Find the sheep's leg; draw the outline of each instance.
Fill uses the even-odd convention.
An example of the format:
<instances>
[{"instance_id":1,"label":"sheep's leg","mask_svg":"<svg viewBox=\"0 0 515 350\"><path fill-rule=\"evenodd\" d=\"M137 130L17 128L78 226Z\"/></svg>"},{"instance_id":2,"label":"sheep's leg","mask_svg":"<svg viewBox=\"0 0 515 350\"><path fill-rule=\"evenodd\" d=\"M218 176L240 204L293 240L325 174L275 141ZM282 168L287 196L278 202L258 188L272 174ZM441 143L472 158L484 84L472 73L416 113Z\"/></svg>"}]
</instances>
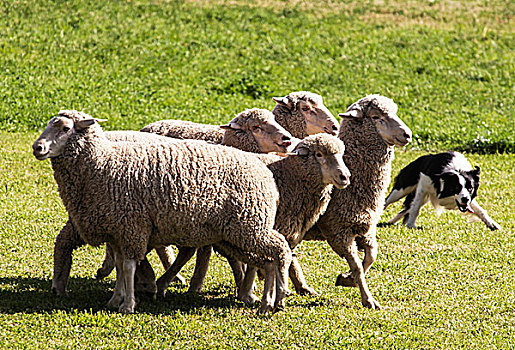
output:
<instances>
[{"instance_id":1,"label":"sheep's leg","mask_svg":"<svg viewBox=\"0 0 515 350\"><path fill-rule=\"evenodd\" d=\"M415 195L410 207L407 222L407 227L412 228L416 228L416 221L420 213L421 208L427 203L429 199L423 185L417 186Z\"/></svg>"},{"instance_id":2,"label":"sheep's leg","mask_svg":"<svg viewBox=\"0 0 515 350\"><path fill-rule=\"evenodd\" d=\"M241 286L238 290L237 299L243 302L249 306L254 305L259 299L253 294L253 290L254 282L256 276L257 268L253 266L247 265L247 270L246 268L245 276L241 284Z\"/></svg>"},{"instance_id":3,"label":"sheep's leg","mask_svg":"<svg viewBox=\"0 0 515 350\"><path fill-rule=\"evenodd\" d=\"M291 279L297 294L302 295L309 295L318 296L319 294L313 288L309 287L306 281L301 267L297 259L295 253L292 256L292 262L289 269L289 276Z\"/></svg>"},{"instance_id":4,"label":"sheep's leg","mask_svg":"<svg viewBox=\"0 0 515 350\"><path fill-rule=\"evenodd\" d=\"M119 312L126 314L134 313L136 305L135 293L134 288L134 278L137 265L137 260L133 259L123 259L122 264L123 273L124 295L124 300L122 304L119 309Z\"/></svg>"},{"instance_id":5,"label":"sheep's leg","mask_svg":"<svg viewBox=\"0 0 515 350\"><path fill-rule=\"evenodd\" d=\"M328 242L332 248L337 254L346 259L350 267L352 277L360 289L361 299L363 306L372 309L380 309L381 307L379 303L374 299L370 291L366 282L363 266L359 258L355 241L355 235L350 235L343 232L338 235L331 237Z\"/></svg>"},{"instance_id":6,"label":"sheep's leg","mask_svg":"<svg viewBox=\"0 0 515 350\"><path fill-rule=\"evenodd\" d=\"M136 269L134 280L134 289L137 294L144 294L149 296L155 298L157 290L156 277L154 271L147 258L145 257L138 265Z\"/></svg>"},{"instance_id":7,"label":"sheep's leg","mask_svg":"<svg viewBox=\"0 0 515 350\"><path fill-rule=\"evenodd\" d=\"M277 300L277 294L275 286L276 286L276 269L272 263L267 263L264 268L265 272L265 278L263 295L260 307L258 311L259 314L266 314L273 311L274 305L274 300ZM284 300L282 303L282 309L284 309ZM249 270L250 266L246 269Z\"/></svg>"},{"instance_id":8,"label":"sheep's leg","mask_svg":"<svg viewBox=\"0 0 515 350\"><path fill-rule=\"evenodd\" d=\"M373 228L374 231L371 235L370 230L366 235L361 237L361 240L357 240L358 246L362 247L364 251L364 258L362 262L363 270L364 274L366 275L371 266L377 258L378 250L378 246L375 234L375 228ZM336 286L353 287L358 287L358 285L354 279L351 272L345 274L341 274L337 277Z\"/></svg>"},{"instance_id":9,"label":"sheep's leg","mask_svg":"<svg viewBox=\"0 0 515 350\"><path fill-rule=\"evenodd\" d=\"M167 270L172 264L175 258L175 255L172 246L167 246L165 247L156 247L155 250L165 270ZM180 274L176 274L178 275L171 281L173 282L177 282L181 284L181 285L185 285L186 281L184 277L183 278Z\"/></svg>"},{"instance_id":10,"label":"sheep's leg","mask_svg":"<svg viewBox=\"0 0 515 350\"><path fill-rule=\"evenodd\" d=\"M115 266L114 258L112 249L109 243L106 243L105 248L105 254L103 262L101 268L98 269L96 274L96 278L100 280L106 277L111 273Z\"/></svg>"},{"instance_id":11,"label":"sheep's leg","mask_svg":"<svg viewBox=\"0 0 515 350\"><path fill-rule=\"evenodd\" d=\"M212 246L208 245L197 249L196 255L196 259L195 268L192 276L190 280L190 285L188 291L193 292L200 293L202 289L205 279L209 265L210 258L212 253Z\"/></svg>"},{"instance_id":12,"label":"sheep's leg","mask_svg":"<svg viewBox=\"0 0 515 350\"><path fill-rule=\"evenodd\" d=\"M52 284L51 290L58 296L67 296L66 289L67 284L70 273L72 262L72 256L73 250L85 244L70 220L69 220L62 229L56 238L54 246L54 256L53 258L54 262Z\"/></svg>"},{"instance_id":13,"label":"sheep's leg","mask_svg":"<svg viewBox=\"0 0 515 350\"><path fill-rule=\"evenodd\" d=\"M116 280L113 295L109 301L106 306L112 309L118 309L123 301L125 292L125 285L123 273L123 262L121 258L117 258L119 254L114 251L113 252L116 271Z\"/></svg>"},{"instance_id":14,"label":"sheep's leg","mask_svg":"<svg viewBox=\"0 0 515 350\"><path fill-rule=\"evenodd\" d=\"M473 215L477 217L485 223L490 230L497 230L501 229L501 226L491 218L483 208L479 205L475 199L471 201L471 206L474 211Z\"/></svg>"},{"instance_id":15,"label":"sheep's leg","mask_svg":"<svg viewBox=\"0 0 515 350\"><path fill-rule=\"evenodd\" d=\"M244 263L238 260L234 259L230 257L226 257L229 264L231 268L235 281L235 283L238 289L240 288L243 282L246 270L246 267ZM255 284L253 284L252 289L253 291L255 288Z\"/></svg>"},{"instance_id":16,"label":"sheep's leg","mask_svg":"<svg viewBox=\"0 0 515 350\"><path fill-rule=\"evenodd\" d=\"M181 269L191 258L195 252L197 248L185 247L180 247L178 256L170 267L157 281L157 297L164 297L166 290L170 284L173 279Z\"/></svg>"},{"instance_id":17,"label":"sheep's leg","mask_svg":"<svg viewBox=\"0 0 515 350\"><path fill-rule=\"evenodd\" d=\"M276 263L275 269L275 273L276 293L275 300L274 311L279 311L284 310L285 306L285 298L289 295L288 284L288 273L289 267L287 262L285 266L284 265Z\"/></svg>"}]
</instances>

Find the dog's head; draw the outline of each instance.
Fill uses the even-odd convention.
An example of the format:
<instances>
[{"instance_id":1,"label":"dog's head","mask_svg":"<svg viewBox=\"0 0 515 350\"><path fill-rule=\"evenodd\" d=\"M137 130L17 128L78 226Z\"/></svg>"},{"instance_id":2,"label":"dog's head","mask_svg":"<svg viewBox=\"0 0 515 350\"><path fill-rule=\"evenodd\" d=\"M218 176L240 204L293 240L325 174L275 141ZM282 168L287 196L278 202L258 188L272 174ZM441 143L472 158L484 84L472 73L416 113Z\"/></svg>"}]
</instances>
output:
<instances>
[{"instance_id":1,"label":"dog's head","mask_svg":"<svg viewBox=\"0 0 515 350\"><path fill-rule=\"evenodd\" d=\"M474 170L466 171L446 171L439 175L440 186L437 192L438 198L444 198L454 196L458 209L462 212L468 212L472 213L473 211L470 205L471 201L477 196L477 192L480 180L480 169L477 165Z\"/></svg>"}]
</instances>

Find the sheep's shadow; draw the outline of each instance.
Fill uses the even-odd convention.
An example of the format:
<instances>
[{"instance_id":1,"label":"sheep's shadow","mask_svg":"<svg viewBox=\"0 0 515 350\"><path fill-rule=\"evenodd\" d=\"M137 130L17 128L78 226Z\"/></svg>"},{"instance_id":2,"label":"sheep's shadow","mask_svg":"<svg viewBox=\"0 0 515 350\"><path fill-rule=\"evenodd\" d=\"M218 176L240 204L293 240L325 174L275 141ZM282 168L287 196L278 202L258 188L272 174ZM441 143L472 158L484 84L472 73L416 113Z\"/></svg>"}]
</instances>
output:
<instances>
[{"instance_id":1,"label":"sheep's shadow","mask_svg":"<svg viewBox=\"0 0 515 350\"><path fill-rule=\"evenodd\" d=\"M99 281L93 278L70 278L68 285L68 297L58 296L51 292L51 280L39 278L19 277L5 277L0 279L0 314L51 312L57 310L67 311L110 312L106 305L113 293L114 281ZM185 292L185 287L181 287L184 291L178 290L174 287L169 288L165 297L156 299L142 295L137 297L139 302L135 313L154 314L167 314L179 311L186 313L197 313L202 309L244 308L244 304L238 302L232 294L227 292L227 287L221 286L202 294Z\"/></svg>"}]
</instances>

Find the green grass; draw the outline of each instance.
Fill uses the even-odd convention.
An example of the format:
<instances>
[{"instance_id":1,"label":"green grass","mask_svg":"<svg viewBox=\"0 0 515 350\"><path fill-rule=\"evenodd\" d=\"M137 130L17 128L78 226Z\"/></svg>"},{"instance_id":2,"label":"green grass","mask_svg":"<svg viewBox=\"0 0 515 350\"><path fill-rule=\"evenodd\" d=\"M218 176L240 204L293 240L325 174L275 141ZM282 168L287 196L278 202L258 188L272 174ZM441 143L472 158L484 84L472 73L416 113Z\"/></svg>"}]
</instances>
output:
<instances>
[{"instance_id":1,"label":"green grass","mask_svg":"<svg viewBox=\"0 0 515 350\"><path fill-rule=\"evenodd\" d=\"M257 0L250 6L244 1L17 1L0 1L0 259L0 348L269 348L296 349L315 348L506 349L515 348L515 270L514 265L515 233L515 155L515 145L513 84L514 58L513 3L506 1L307 1ZM50 293L54 238L67 219L48 161L39 162L32 157L30 146L51 116L61 109L80 109L100 118L108 118L107 129L138 129L150 121L167 117L219 124L249 106L273 108L271 97L302 89L321 93L334 115L368 92L391 96L399 105L399 115L414 131L415 141L405 150L397 152L393 173L427 150L459 149L477 152L466 156L483 169L479 201L504 230L492 233L480 222L468 224L457 212L445 212L438 218L430 208L424 208L419 219L420 231L396 226L378 228L380 255L367 278L373 294L385 308L378 312L361 308L358 290L334 287L335 276L348 267L324 242L302 242L299 257L310 284L323 294L319 297L289 296L286 311L264 318L235 300L231 272L222 258L214 256L202 296L187 295L185 287L171 286L164 301L141 300L134 315L124 316L104 308L114 285L113 275L101 283L92 278L104 255L101 248L84 247L75 252L69 287L70 298L58 298ZM383 222L392 217L401 206L397 203L384 214ZM163 272L154 253L149 256L158 274ZM191 277L193 263L187 265L183 275Z\"/></svg>"},{"instance_id":2,"label":"green grass","mask_svg":"<svg viewBox=\"0 0 515 350\"><path fill-rule=\"evenodd\" d=\"M0 129L8 131L27 131L41 128L60 109L80 109L98 117L109 118L109 129L138 129L151 121L167 117L214 123L225 121L247 107L273 108L271 97L299 90L309 90L321 93L333 114L344 111L348 105L368 93L379 93L393 98L400 106L399 114L414 131L415 141L411 147L426 149L452 148L486 153L515 152L515 140L513 72L515 68L513 17L515 6L508 1L369 1L367 6L349 1L300 2L295 7L284 1L262 0L249 7L244 0L220 6L221 1L176 1L0 1L0 67Z\"/></svg>"},{"instance_id":3,"label":"green grass","mask_svg":"<svg viewBox=\"0 0 515 350\"><path fill-rule=\"evenodd\" d=\"M513 301L515 297L514 239L515 179L515 157L511 155L468 155L472 162L483 167L479 201L504 228L502 232L491 232L480 222L468 224L457 212L446 212L438 217L428 208L423 209L419 221L423 229L411 230L398 226L379 228L380 256L367 278L374 295L385 308L379 312L361 308L358 290L334 287L336 274L347 270L347 265L324 242L305 242L300 245L300 260L310 284L322 293L322 297L302 297L295 295L287 299L287 310L271 317L257 317L254 309L248 309L235 300L231 272L223 259L216 256L213 260L205 287L206 294L199 296L187 295L185 287L171 286L165 299L160 301L142 300L135 315L123 316L106 309L105 304L111 295L114 275L101 283L92 278L103 257L103 249L84 247L75 252L68 299L56 297L50 291L54 239L67 217L57 193L49 162L34 160L29 147L37 133L0 133L0 281L0 344L7 348L151 348L159 347L190 348L321 348L347 346L351 348L471 348L513 348L515 344L515 312ZM394 162L394 173L421 153L417 151L399 151ZM384 215L383 221L393 216L400 207L399 203L391 207ZM158 273L163 272L153 252L150 258ZM193 263L188 263L184 276L191 277Z\"/></svg>"}]
</instances>

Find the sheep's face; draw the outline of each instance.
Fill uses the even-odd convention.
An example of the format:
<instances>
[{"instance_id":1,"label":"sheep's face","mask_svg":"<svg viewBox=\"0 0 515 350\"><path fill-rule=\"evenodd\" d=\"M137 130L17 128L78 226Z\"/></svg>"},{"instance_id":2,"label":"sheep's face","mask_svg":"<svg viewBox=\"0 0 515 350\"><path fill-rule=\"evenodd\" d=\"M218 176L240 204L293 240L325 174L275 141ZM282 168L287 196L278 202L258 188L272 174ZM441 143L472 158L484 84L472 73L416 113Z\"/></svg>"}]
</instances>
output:
<instances>
[{"instance_id":1,"label":"sheep's face","mask_svg":"<svg viewBox=\"0 0 515 350\"><path fill-rule=\"evenodd\" d=\"M257 143L259 148L262 153L277 152L286 153L291 143L291 134L287 131L274 120L269 120L266 122L260 122L250 123L249 129Z\"/></svg>"},{"instance_id":2,"label":"sheep's face","mask_svg":"<svg viewBox=\"0 0 515 350\"><path fill-rule=\"evenodd\" d=\"M282 97L273 97L273 100L279 105L286 107L290 112L294 112L301 117L305 128L305 135L312 135L320 133L327 133L333 135L337 135L338 129L338 122L331 112L326 108L320 95L305 91L300 91L296 92L293 92L286 96Z\"/></svg>"},{"instance_id":3,"label":"sheep's face","mask_svg":"<svg viewBox=\"0 0 515 350\"><path fill-rule=\"evenodd\" d=\"M306 130L305 129L307 135L313 135L319 133L327 133L331 135L337 135L338 129L338 122L329 110L324 105L321 97L314 99L299 100L298 109L305 120Z\"/></svg>"},{"instance_id":4,"label":"sheep's face","mask_svg":"<svg viewBox=\"0 0 515 350\"><path fill-rule=\"evenodd\" d=\"M33 145L33 155L39 160L56 157L62 154L66 144L71 135L72 135L78 131L86 129L97 122L102 120L93 118L90 116L81 112L75 111L60 111L57 117L52 118L49 122L46 128Z\"/></svg>"},{"instance_id":5,"label":"sheep's face","mask_svg":"<svg viewBox=\"0 0 515 350\"><path fill-rule=\"evenodd\" d=\"M369 119L374 125L380 137L390 146L404 146L410 142L412 137L412 133L408 126L397 116L397 105L389 98L379 95L368 95L350 106L346 112L339 114L340 117L354 120L362 122L365 118Z\"/></svg>"},{"instance_id":6,"label":"sheep's face","mask_svg":"<svg viewBox=\"0 0 515 350\"><path fill-rule=\"evenodd\" d=\"M292 135L275 121L274 115L270 111L262 109L250 109L241 113L226 125L220 126L228 131L231 130L237 133L241 133L251 138L256 142L259 152L264 153L277 152L286 153L291 145Z\"/></svg>"},{"instance_id":7,"label":"sheep's face","mask_svg":"<svg viewBox=\"0 0 515 350\"><path fill-rule=\"evenodd\" d=\"M46 128L33 145L33 155L39 160L43 160L47 158L57 157L61 154L68 139L74 132L74 121L66 117L59 116L51 119Z\"/></svg>"},{"instance_id":8,"label":"sheep's face","mask_svg":"<svg viewBox=\"0 0 515 350\"><path fill-rule=\"evenodd\" d=\"M411 141L412 133L408 126L394 113L384 113L380 110L372 107L368 113L368 117L372 119L381 138L389 145L393 145L401 147L407 145Z\"/></svg>"},{"instance_id":9,"label":"sheep's face","mask_svg":"<svg viewBox=\"0 0 515 350\"><path fill-rule=\"evenodd\" d=\"M350 184L350 172L344 162L343 157L345 147L342 141L335 137L325 134L317 134L306 138L299 143L293 153L302 157L313 157L318 165L322 178L322 182L326 185L333 185L341 190Z\"/></svg>"}]
</instances>

